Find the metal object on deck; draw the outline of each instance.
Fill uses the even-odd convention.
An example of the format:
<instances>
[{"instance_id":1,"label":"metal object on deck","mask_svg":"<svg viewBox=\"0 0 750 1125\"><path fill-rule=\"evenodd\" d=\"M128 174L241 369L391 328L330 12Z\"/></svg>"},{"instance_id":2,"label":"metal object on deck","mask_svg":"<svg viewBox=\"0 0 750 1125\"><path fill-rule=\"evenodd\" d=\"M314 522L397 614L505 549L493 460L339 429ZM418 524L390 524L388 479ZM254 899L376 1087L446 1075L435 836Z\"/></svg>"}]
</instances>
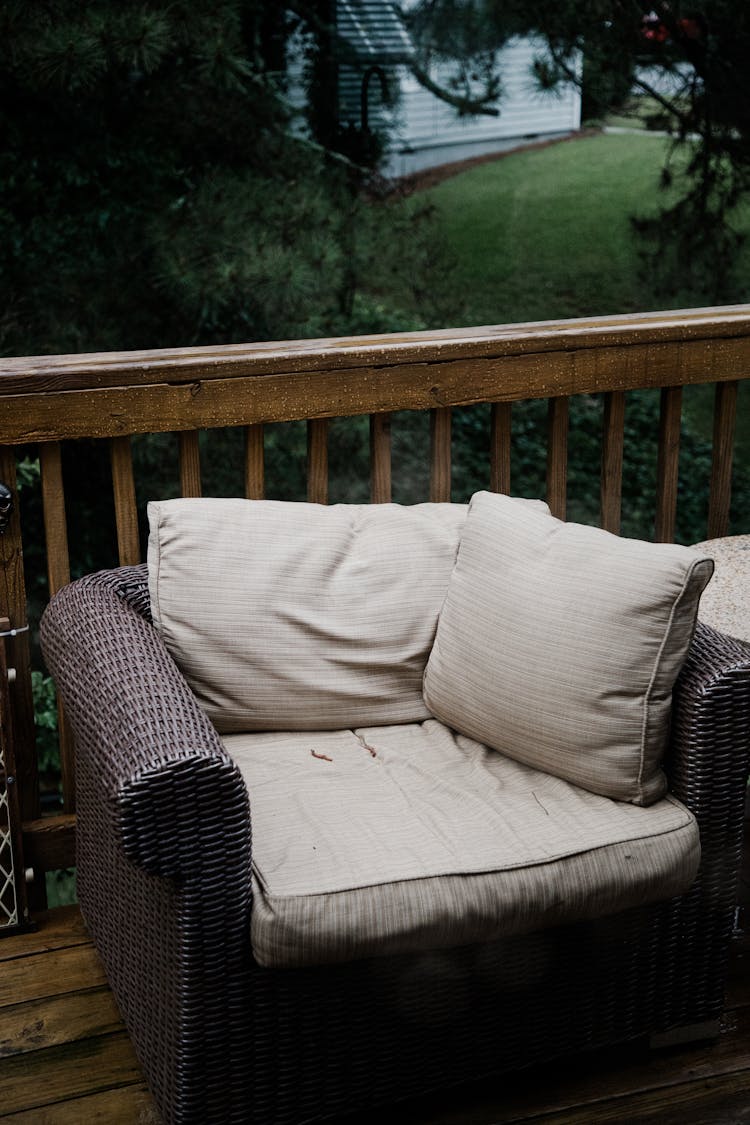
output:
<instances>
[{"instance_id":1,"label":"metal object on deck","mask_svg":"<svg viewBox=\"0 0 750 1125\"><path fill-rule=\"evenodd\" d=\"M20 811L19 807L13 750L10 707L8 686L13 677L14 669L8 668L3 637L13 635L23 630L11 630L9 619L0 617L0 937L28 927L28 911L26 906L25 875L21 861Z\"/></svg>"}]
</instances>

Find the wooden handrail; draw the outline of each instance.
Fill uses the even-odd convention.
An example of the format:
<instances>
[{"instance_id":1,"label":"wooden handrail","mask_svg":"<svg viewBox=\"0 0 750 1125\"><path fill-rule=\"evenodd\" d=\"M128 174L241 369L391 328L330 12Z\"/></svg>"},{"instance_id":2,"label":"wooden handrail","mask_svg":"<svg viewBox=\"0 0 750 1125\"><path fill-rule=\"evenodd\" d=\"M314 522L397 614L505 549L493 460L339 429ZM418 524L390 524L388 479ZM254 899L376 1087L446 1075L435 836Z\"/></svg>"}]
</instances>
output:
<instances>
[{"instance_id":1,"label":"wooden handrail","mask_svg":"<svg viewBox=\"0 0 750 1125\"><path fill-rule=\"evenodd\" d=\"M379 363L390 365L519 354L606 348L632 344L677 342L706 339L741 337L750 333L750 304L708 308L414 332L184 348L24 357L0 358L0 375L7 376L7 393L130 385L160 382L170 373L188 383L192 379L271 374L287 371L312 371L333 368L367 367Z\"/></svg>"},{"instance_id":2,"label":"wooden handrail","mask_svg":"<svg viewBox=\"0 0 750 1125\"><path fill-rule=\"evenodd\" d=\"M81 437L106 437L414 409L444 408L486 401L504 402L651 387L729 381L750 374L750 305L726 308L393 335L134 352L20 358L0 360L0 445Z\"/></svg>"}]
</instances>

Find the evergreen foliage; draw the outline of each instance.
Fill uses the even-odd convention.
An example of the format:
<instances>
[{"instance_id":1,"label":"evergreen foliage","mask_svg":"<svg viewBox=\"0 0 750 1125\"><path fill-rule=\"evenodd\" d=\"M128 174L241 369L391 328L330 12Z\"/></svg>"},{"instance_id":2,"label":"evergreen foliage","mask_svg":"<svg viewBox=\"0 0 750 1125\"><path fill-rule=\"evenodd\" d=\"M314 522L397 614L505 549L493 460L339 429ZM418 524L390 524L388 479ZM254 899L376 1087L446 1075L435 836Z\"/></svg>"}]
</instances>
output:
<instances>
[{"instance_id":1,"label":"evergreen foliage","mask_svg":"<svg viewBox=\"0 0 750 1125\"><path fill-rule=\"evenodd\" d=\"M432 292L398 236L407 229L416 257L436 265L435 240L425 229L426 208L399 201L362 197L368 174L302 134L301 124L286 101L268 26L279 11L266 0L147 0L56 0L34 6L12 1L0 4L0 32L4 46L0 124L6 141L0 158L0 270L3 292L0 347L5 354L87 351L335 334L347 331L421 326L420 315L387 305L378 296L378 278L385 270L395 283L388 287L412 309L415 288L421 291L430 315Z\"/></svg>"}]
</instances>

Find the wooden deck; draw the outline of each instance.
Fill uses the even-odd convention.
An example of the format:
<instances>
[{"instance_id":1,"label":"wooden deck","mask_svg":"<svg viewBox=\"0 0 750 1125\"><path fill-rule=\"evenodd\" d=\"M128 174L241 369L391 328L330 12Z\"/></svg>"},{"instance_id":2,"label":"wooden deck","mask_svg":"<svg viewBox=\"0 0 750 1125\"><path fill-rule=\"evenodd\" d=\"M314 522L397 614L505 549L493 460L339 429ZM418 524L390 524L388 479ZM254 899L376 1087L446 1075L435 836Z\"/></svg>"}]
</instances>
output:
<instances>
[{"instance_id":1,"label":"wooden deck","mask_svg":"<svg viewBox=\"0 0 750 1125\"><path fill-rule=\"evenodd\" d=\"M159 1119L76 906L48 912L37 933L0 940L0 1118L19 1125L158 1125ZM495 1125L534 1121L546 1125L581 1125L588 1122L657 1123L664 1125L731 1125L750 1121L750 846L745 853L739 930L734 942L727 1004L720 1038L716 1044L651 1052L639 1045L587 1055L557 1065L441 1095L388 1112L389 1125ZM383 1121L383 1111L353 1120L350 1125L374 1125Z\"/></svg>"}]
</instances>

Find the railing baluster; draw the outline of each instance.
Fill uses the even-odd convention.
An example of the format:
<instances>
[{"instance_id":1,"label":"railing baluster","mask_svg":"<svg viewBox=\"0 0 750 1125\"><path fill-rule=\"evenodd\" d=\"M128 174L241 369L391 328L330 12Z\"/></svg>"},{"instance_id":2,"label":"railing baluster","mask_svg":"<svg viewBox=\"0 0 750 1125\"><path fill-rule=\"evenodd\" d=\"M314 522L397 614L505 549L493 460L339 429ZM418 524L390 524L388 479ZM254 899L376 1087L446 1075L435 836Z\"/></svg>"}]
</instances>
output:
<instances>
[{"instance_id":1,"label":"railing baluster","mask_svg":"<svg viewBox=\"0 0 750 1125\"><path fill-rule=\"evenodd\" d=\"M738 390L738 381L717 383L715 394L713 436L713 450L708 519L708 539L725 537L728 533L731 496L733 452Z\"/></svg>"},{"instance_id":2,"label":"railing baluster","mask_svg":"<svg viewBox=\"0 0 750 1125\"><path fill-rule=\"evenodd\" d=\"M613 533L619 534L621 523L621 504L624 434L625 396L623 391L615 391L604 394L604 410L600 491L601 501L600 526Z\"/></svg>"},{"instance_id":3,"label":"railing baluster","mask_svg":"<svg viewBox=\"0 0 750 1125\"><path fill-rule=\"evenodd\" d=\"M371 502L376 503L390 503L392 495L391 470L391 413L386 413L370 415L370 474Z\"/></svg>"},{"instance_id":4,"label":"railing baluster","mask_svg":"<svg viewBox=\"0 0 750 1125\"><path fill-rule=\"evenodd\" d=\"M511 425L512 403L494 403L491 408L490 463L490 490L494 492L509 494L511 485Z\"/></svg>"},{"instance_id":5,"label":"railing baluster","mask_svg":"<svg viewBox=\"0 0 750 1125\"><path fill-rule=\"evenodd\" d=\"M430 411L430 449L431 467L430 476L430 502L450 502L451 496L451 408L437 408Z\"/></svg>"},{"instance_id":6,"label":"railing baluster","mask_svg":"<svg viewBox=\"0 0 750 1125\"><path fill-rule=\"evenodd\" d=\"M562 520L566 518L567 482L567 458L569 415L569 401L567 397L557 397L549 399L548 418L547 483L547 501L553 515Z\"/></svg>"},{"instance_id":7,"label":"railing baluster","mask_svg":"<svg viewBox=\"0 0 750 1125\"><path fill-rule=\"evenodd\" d=\"M141 560L140 544L130 436L111 438L110 445L114 501L119 559L120 565L137 565Z\"/></svg>"},{"instance_id":8,"label":"railing baluster","mask_svg":"<svg viewBox=\"0 0 750 1125\"><path fill-rule=\"evenodd\" d=\"M664 387L661 392L658 453L657 464L657 483L655 533L656 542L673 542L675 537L681 424L682 386Z\"/></svg>"},{"instance_id":9,"label":"railing baluster","mask_svg":"<svg viewBox=\"0 0 750 1125\"><path fill-rule=\"evenodd\" d=\"M199 433L196 429L191 431L180 431L178 435L179 451L180 486L182 497L200 497L202 492L199 443Z\"/></svg>"},{"instance_id":10,"label":"railing baluster","mask_svg":"<svg viewBox=\"0 0 750 1125\"><path fill-rule=\"evenodd\" d=\"M245 494L248 499L263 499L265 494L264 467L264 432L262 424L255 424L246 427L245 432Z\"/></svg>"},{"instance_id":11,"label":"railing baluster","mask_svg":"<svg viewBox=\"0 0 750 1125\"><path fill-rule=\"evenodd\" d=\"M40 461L42 494L46 543L47 569L49 587L51 596L70 581L70 568L61 457L61 445L58 441L40 445Z\"/></svg>"},{"instance_id":12,"label":"railing baluster","mask_svg":"<svg viewBox=\"0 0 750 1125\"><path fill-rule=\"evenodd\" d=\"M307 498L310 503L328 504L328 419L312 419L307 422Z\"/></svg>"},{"instance_id":13,"label":"railing baluster","mask_svg":"<svg viewBox=\"0 0 750 1125\"><path fill-rule=\"evenodd\" d=\"M40 463L49 592L51 596L70 581L70 568L60 442L43 443L40 448ZM66 719L61 701L58 696L57 706L58 718L58 732L64 813L75 812L74 749L72 733Z\"/></svg>"}]
</instances>

